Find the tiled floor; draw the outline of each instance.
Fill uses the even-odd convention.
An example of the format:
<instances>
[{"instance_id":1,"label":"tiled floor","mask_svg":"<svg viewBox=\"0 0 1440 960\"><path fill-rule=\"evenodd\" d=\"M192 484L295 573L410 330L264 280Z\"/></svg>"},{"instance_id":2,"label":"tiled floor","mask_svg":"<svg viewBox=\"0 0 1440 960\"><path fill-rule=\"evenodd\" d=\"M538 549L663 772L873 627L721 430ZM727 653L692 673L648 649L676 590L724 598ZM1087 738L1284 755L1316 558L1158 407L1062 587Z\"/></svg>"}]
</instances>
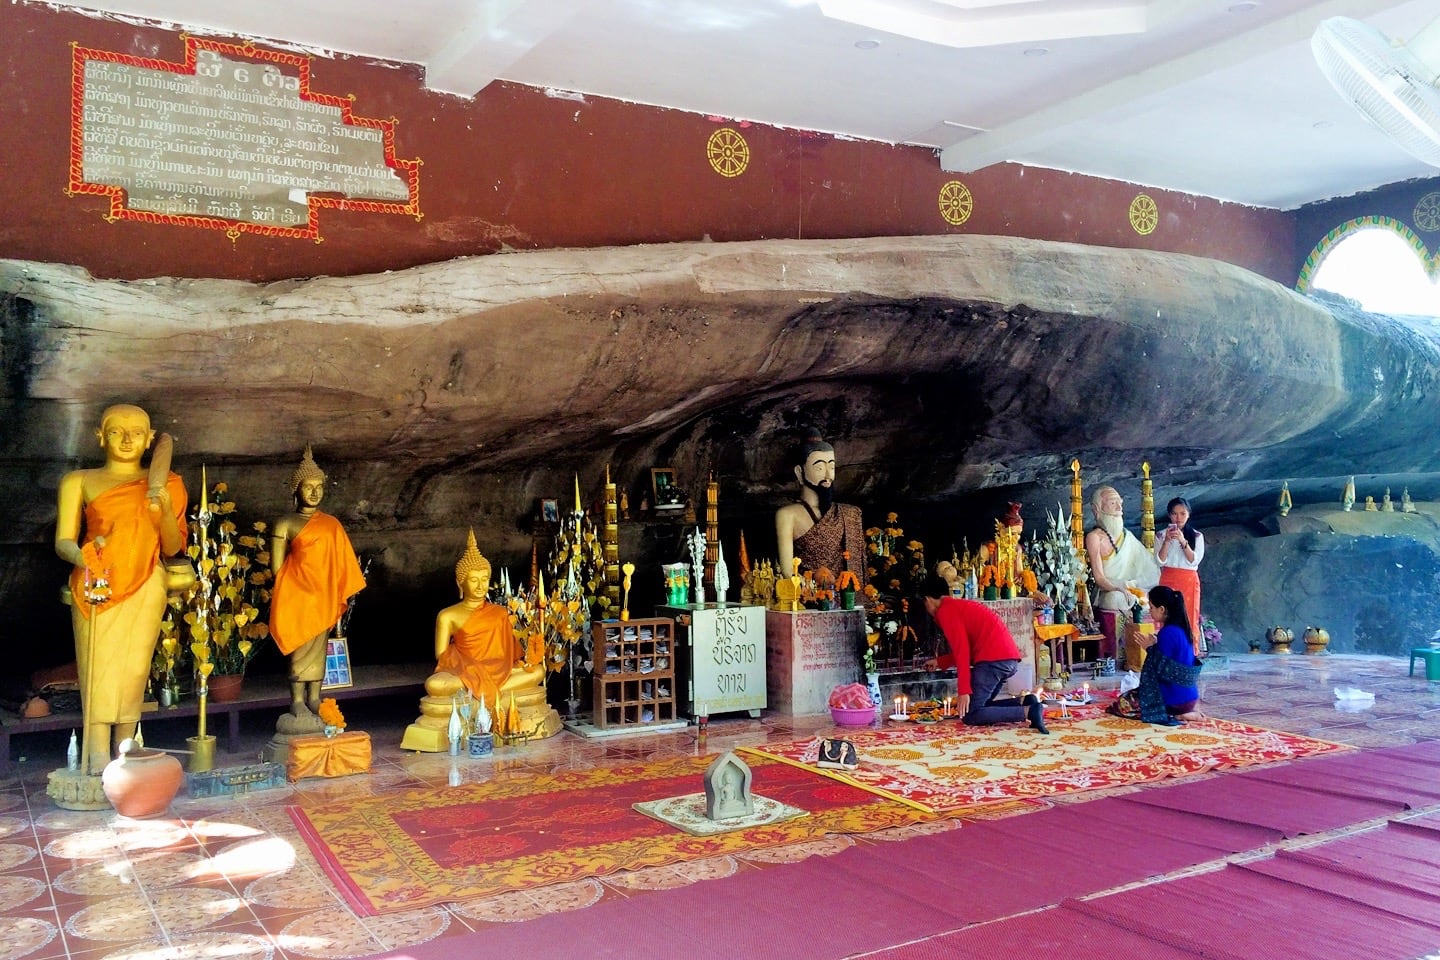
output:
<instances>
[{"instance_id":1,"label":"tiled floor","mask_svg":"<svg viewBox=\"0 0 1440 960\"><path fill-rule=\"evenodd\" d=\"M177 801L166 819L127 822L111 813L76 813L57 809L45 794L46 775L63 761L63 738L52 734L16 738L16 751L30 755L0 787L0 960L65 958L145 960L221 957L231 960L359 957L485 927L736 873L863 843L886 843L897 834L833 837L807 845L652 869L377 918L357 918L339 900L290 822L285 806L449 782L453 765L466 782L643 758L706 753L828 729L828 720L781 718L714 720L703 750L693 731L588 741L567 732L543 743L501 750L489 761L401 753L396 745L414 706L392 703L363 714L357 703L351 725L370 732L376 749L371 775L308 782L238 798ZM1236 655L1205 674L1203 709L1215 715L1367 748L1440 738L1440 685L1406 676L1407 662L1384 658ZM1336 709L1335 687L1355 687L1376 694L1373 706L1356 713ZM151 746L166 746L185 734L163 730L150 734ZM905 834L954 828L955 820L909 828ZM257 751L266 734L259 728L250 734Z\"/></svg>"}]
</instances>

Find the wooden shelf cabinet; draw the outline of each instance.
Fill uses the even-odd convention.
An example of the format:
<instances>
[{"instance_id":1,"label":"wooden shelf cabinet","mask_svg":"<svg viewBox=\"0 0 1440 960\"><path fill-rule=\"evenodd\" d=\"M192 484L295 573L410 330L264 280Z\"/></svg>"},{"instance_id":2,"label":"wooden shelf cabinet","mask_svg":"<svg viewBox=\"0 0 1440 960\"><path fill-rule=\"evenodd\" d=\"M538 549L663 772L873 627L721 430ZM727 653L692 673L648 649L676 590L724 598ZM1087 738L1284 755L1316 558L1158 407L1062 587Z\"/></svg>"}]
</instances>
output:
<instances>
[{"instance_id":1,"label":"wooden shelf cabinet","mask_svg":"<svg viewBox=\"0 0 1440 960\"><path fill-rule=\"evenodd\" d=\"M592 624L594 648L594 723L599 729L672 722L676 720L675 645L675 623L669 617L623 621L609 620Z\"/></svg>"}]
</instances>

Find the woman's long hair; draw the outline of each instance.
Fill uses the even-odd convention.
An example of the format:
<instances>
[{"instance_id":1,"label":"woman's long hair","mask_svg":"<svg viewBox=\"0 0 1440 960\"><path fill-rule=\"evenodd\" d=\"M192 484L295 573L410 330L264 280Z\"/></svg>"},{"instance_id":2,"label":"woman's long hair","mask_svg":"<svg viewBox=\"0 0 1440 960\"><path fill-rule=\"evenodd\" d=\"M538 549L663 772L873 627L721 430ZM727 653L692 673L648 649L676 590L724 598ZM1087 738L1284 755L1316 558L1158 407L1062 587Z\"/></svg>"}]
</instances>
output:
<instances>
[{"instance_id":1,"label":"woman's long hair","mask_svg":"<svg viewBox=\"0 0 1440 960\"><path fill-rule=\"evenodd\" d=\"M1148 597L1150 603L1165 610L1165 626L1173 625L1181 629L1190 645L1194 646L1195 639L1192 633L1190 618L1186 610L1184 596L1178 591L1163 585L1157 585L1149 590Z\"/></svg>"},{"instance_id":2,"label":"woman's long hair","mask_svg":"<svg viewBox=\"0 0 1440 960\"><path fill-rule=\"evenodd\" d=\"M1167 516L1171 510L1178 505L1184 506L1187 512L1187 521L1180 531L1193 551L1196 545L1197 530L1193 523L1193 509L1189 501L1183 497L1175 497L1169 501L1166 508Z\"/></svg>"}]
</instances>

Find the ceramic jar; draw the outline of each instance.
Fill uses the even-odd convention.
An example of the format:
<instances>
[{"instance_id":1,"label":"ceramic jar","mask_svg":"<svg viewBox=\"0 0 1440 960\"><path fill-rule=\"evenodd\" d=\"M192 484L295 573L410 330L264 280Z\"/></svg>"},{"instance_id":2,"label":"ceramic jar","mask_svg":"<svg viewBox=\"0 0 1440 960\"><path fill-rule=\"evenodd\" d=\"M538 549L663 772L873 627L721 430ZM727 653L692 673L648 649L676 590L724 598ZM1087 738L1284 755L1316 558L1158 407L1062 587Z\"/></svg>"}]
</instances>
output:
<instances>
[{"instance_id":1,"label":"ceramic jar","mask_svg":"<svg viewBox=\"0 0 1440 960\"><path fill-rule=\"evenodd\" d=\"M184 778L182 766L174 756L164 752L137 747L131 739L121 743L121 755L106 766L101 775L103 793L118 813L128 818L144 818L157 816L165 812L174 798Z\"/></svg>"},{"instance_id":2,"label":"ceramic jar","mask_svg":"<svg viewBox=\"0 0 1440 960\"><path fill-rule=\"evenodd\" d=\"M1293 640L1293 635L1290 629L1278 625L1270 628L1266 633L1266 638L1271 646L1269 653L1282 655L1291 653L1291 644Z\"/></svg>"},{"instance_id":3,"label":"ceramic jar","mask_svg":"<svg viewBox=\"0 0 1440 960\"><path fill-rule=\"evenodd\" d=\"M1326 653L1330 638L1328 631L1321 627L1309 626L1304 632L1303 637L1306 655L1321 655Z\"/></svg>"}]
</instances>

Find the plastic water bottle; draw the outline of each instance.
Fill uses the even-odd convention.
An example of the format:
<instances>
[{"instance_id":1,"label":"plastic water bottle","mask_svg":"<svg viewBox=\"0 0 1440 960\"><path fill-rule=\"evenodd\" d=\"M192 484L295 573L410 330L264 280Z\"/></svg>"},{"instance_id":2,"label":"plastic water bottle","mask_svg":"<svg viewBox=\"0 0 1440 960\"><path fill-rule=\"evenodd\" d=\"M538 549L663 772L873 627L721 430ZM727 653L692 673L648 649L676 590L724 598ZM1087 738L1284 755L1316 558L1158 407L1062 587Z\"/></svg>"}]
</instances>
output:
<instances>
[{"instance_id":1,"label":"plastic water bottle","mask_svg":"<svg viewBox=\"0 0 1440 960\"><path fill-rule=\"evenodd\" d=\"M1043 607L1042 620L1042 625L1053 625L1054 621L1054 609L1053 605L1048 603Z\"/></svg>"},{"instance_id":2,"label":"plastic water bottle","mask_svg":"<svg viewBox=\"0 0 1440 960\"><path fill-rule=\"evenodd\" d=\"M67 751L67 769L71 771L75 771L79 769L79 746L75 730L72 730Z\"/></svg>"},{"instance_id":3,"label":"plastic water bottle","mask_svg":"<svg viewBox=\"0 0 1440 960\"><path fill-rule=\"evenodd\" d=\"M978 581L975 572L972 567L965 585L965 598L973 600L978 598Z\"/></svg>"}]
</instances>

